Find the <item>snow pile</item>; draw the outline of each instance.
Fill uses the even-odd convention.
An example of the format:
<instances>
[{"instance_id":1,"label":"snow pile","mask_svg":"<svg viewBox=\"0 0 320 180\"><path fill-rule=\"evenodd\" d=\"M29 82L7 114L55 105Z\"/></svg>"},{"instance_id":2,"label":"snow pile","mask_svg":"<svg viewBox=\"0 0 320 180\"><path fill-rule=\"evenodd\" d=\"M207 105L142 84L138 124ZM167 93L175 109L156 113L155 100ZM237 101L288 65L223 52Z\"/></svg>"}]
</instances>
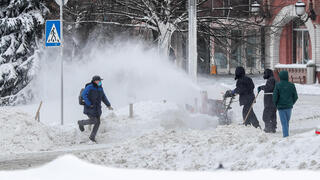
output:
<instances>
[{"instance_id":1,"label":"snow pile","mask_svg":"<svg viewBox=\"0 0 320 180\"><path fill-rule=\"evenodd\" d=\"M27 114L13 109L9 107L5 108L1 108L0 111L0 145L0 152L1 156L5 157L6 155L20 153L24 152L45 151L49 150L54 149L60 146L63 146L70 143L71 144L75 142L72 139L71 132L67 132L67 130L63 130L57 127L49 127L35 121L34 118Z\"/></svg>"},{"instance_id":2,"label":"snow pile","mask_svg":"<svg viewBox=\"0 0 320 180\"><path fill-rule=\"evenodd\" d=\"M128 115L129 107L124 107L114 112L110 112L101 118L101 125L97 136L98 142L105 144L112 144L139 137L151 132L160 130L169 129L214 129L218 124L217 118L198 114L190 114L184 110L184 108L174 103L166 102L155 102L150 101L134 104L134 117L130 119ZM47 126L41 123L36 122L33 117L14 107L6 107L0 109L0 138L1 146L0 151L1 155L13 154L30 152L58 150L64 148L69 148L75 146L90 144L88 137L91 131L87 125L85 132L80 132L75 120L72 126Z\"/></svg>"},{"instance_id":3,"label":"snow pile","mask_svg":"<svg viewBox=\"0 0 320 180\"><path fill-rule=\"evenodd\" d=\"M113 145L112 147L101 151L89 153L79 153L78 156L91 162L104 165L123 168L143 168L163 170L200 170L211 171L216 169L221 162L227 170L250 170L264 168L287 169L309 169L320 170L320 156L319 145L320 136L316 136L313 131L283 139L278 135L266 134L259 130L253 128L236 125L229 126L221 126L214 130L198 131L200 130L172 130L154 131L135 139Z\"/></svg>"},{"instance_id":4,"label":"snow pile","mask_svg":"<svg viewBox=\"0 0 320 180\"><path fill-rule=\"evenodd\" d=\"M61 157L42 167L35 169L20 171L6 172L4 171L0 172L0 179L21 180L29 179L36 180L43 180L70 179L85 180L92 179L93 174L95 179L99 180L106 179L128 179L151 180L149 179L158 180L164 180L162 179L173 180L180 179L187 180L196 179L200 180L205 179L207 180L212 179L224 179L228 180L241 179L251 180L262 179L260 180L269 179L288 179L292 180L304 178L309 179L317 179L319 176L319 172L299 171L282 172L273 170L265 170L245 172L229 172L225 171L207 172L174 172L162 171L136 170L114 169L95 165L88 163L69 155Z\"/></svg>"},{"instance_id":5,"label":"snow pile","mask_svg":"<svg viewBox=\"0 0 320 180\"><path fill-rule=\"evenodd\" d=\"M100 152L86 153L79 154L79 157L86 159L91 162L115 167L128 168L142 168L168 170L214 170L221 162L228 170L248 170L264 168L287 169L320 169L320 153L318 144L320 137L314 134L314 129L319 121L319 117L307 117L317 115L317 107L311 97L303 97L298 103L294 110L290 126L290 137L286 139L282 138L281 126L279 120L277 134L267 134L255 128L234 124L227 126L218 126L215 130L217 119L210 117L206 118L196 114L192 115L185 113L177 104L158 102L139 103L134 105L136 114L133 119L128 119L128 107L116 112L117 116L112 118L111 114L105 118L107 120L104 133L98 136L104 142L113 142L112 147ZM258 103L255 106L257 117L261 120L263 107L263 96L261 96ZM239 122L242 122L241 108L236 102L233 109ZM309 109L310 114L304 111L304 109ZM103 137L109 137L104 140ZM261 122L261 126L265 125Z\"/></svg>"},{"instance_id":6,"label":"snow pile","mask_svg":"<svg viewBox=\"0 0 320 180\"><path fill-rule=\"evenodd\" d=\"M148 101L134 104L134 117L129 119L129 108L128 106L115 111L116 112L111 112L102 118L102 122L97 138L99 142L104 143L116 143L133 138L139 137L145 134L160 130L161 131L167 129L196 129L200 130L207 129L213 129L217 127L218 123L218 119L215 117L199 114L190 114L189 112L185 111L183 107L174 103L168 102L158 102ZM85 133L80 134L81 138L80 142L81 141L86 140L90 132L86 131Z\"/></svg>"}]
</instances>

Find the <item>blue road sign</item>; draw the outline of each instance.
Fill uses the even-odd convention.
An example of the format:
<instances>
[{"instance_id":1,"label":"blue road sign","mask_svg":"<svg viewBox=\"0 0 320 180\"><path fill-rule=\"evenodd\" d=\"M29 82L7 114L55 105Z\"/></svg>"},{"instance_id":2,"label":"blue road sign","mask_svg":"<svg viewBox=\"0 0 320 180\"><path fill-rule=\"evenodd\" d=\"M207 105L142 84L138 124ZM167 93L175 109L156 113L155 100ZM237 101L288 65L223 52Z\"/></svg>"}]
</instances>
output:
<instances>
[{"instance_id":1,"label":"blue road sign","mask_svg":"<svg viewBox=\"0 0 320 180\"><path fill-rule=\"evenodd\" d=\"M46 30L45 28L46 36L46 40L45 45L46 47L50 47L61 46L61 30L60 21L58 20L47 20L46 23Z\"/></svg>"}]
</instances>

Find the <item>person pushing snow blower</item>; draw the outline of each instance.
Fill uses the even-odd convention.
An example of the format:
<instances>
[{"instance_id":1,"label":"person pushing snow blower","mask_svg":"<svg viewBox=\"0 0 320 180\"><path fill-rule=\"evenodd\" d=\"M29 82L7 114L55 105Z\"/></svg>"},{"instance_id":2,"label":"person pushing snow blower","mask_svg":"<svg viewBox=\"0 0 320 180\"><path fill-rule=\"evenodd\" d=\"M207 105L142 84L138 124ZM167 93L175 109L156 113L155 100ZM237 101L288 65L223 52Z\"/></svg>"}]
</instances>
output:
<instances>
[{"instance_id":1,"label":"person pushing snow blower","mask_svg":"<svg viewBox=\"0 0 320 180\"><path fill-rule=\"evenodd\" d=\"M261 86L258 87L258 94L262 89L264 92L264 103L263 120L265 124L265 129L263 130L267 133L274 133L276 132L277 124L277 118L276 114L277 110L276 107L273 102L273 92L275 87L276 81L273 74L273 71L269 69L264 70L264 74L263 78L267 80L265 85Z\"/></svg>"},{"instance_id":2,"label":"person pushing snow blower","mask_svg":"<svg viewBox=\"0 0 320 180\"><path fill-rule=\"evenodd\" d=\"M96 142L95 136L96 136L98 129L100 125L100 117L102 113L101 108L101 101L106 105L109 110L113 110L110 103L107 98L102 87L102 80L100 76L94 76L92 79L91 83L86 84L85 90L81 90L81 97L79 97L79 103L84 106L84 114L85 114L90 118L87 120L79 120L78 123L80 131L83 132L84 130L84 126L87 125L94 125L91 134L89 138L91 141Z\"/></svg>"},{"instance_id":3,"label":"person pushing snow blower","mask_svg":"<svg viewBox=\"0 0 320 180\"><path fill-rule=\"evenodd\" d=\"M235 94L239 94L239 96L240 106L244 106L243 109L242 113L244 121L244 125L251 125L255 127L256 128L261 128L258 121L253 109L251 109L253 104L255 100L255 96L253 92L253 91L255 87L253 82L251 78L245 75L245 71L243 67L237 67L235 71L235 80L237 80L236 87L234 90L228 90L225 94L226 97L231 97L237 95Z\"/></svg>"}]
</instances>

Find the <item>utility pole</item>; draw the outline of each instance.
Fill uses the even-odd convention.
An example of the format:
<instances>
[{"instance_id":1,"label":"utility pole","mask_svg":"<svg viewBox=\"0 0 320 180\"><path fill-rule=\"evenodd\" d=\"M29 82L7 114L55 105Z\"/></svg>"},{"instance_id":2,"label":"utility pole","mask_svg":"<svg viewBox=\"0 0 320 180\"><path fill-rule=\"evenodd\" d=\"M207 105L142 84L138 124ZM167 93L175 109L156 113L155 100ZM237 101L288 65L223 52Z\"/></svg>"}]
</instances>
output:
<instances>
[{"instance_id":1,"label":"utility pole","mask_svg":"<svg viewBox=\"0 0 320 180\"><path fill-rule=\"evenodd\" d=\"M192 79L197 80L197 60L198 62L197 53L197 0L188 0L188 11L189 17L188 30L188 61L189 61L188 65L189 75L190 75Z\"/></svg>"}]
</instances>

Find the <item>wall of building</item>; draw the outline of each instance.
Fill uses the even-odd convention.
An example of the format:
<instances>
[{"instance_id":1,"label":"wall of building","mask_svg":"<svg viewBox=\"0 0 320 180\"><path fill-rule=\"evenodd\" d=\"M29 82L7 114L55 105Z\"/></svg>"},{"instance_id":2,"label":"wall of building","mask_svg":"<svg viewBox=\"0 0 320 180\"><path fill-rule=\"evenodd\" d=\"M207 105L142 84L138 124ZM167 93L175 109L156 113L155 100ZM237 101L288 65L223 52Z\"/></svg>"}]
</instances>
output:
<instances>
[{"instance_id":1,"label":"wall of building","mask_svg":"<svg viewBox=\"0 0 320 180\"><path fill-rule=\"evenodd\" d=\"M292 62L292 26L292 22L290 22L283 28L280 39L280 47L282 47L278 50L280 50L279 55L279 63L282 64L291 64Z\"/></svg>"}]
</instances>

